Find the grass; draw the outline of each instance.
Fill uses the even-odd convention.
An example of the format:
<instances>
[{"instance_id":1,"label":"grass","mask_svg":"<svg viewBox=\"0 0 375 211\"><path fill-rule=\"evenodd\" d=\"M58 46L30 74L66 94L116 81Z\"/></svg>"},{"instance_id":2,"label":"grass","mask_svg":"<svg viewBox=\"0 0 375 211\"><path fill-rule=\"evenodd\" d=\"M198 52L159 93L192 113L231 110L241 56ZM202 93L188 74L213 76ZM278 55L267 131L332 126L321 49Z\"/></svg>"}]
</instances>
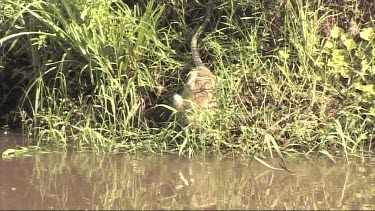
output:
<instances>
[{"instance_id":1,"label":"grass","mask_svg":"<svg viewBox=\"0 0 375 211\"><path fill-rule=\"evenodd\" d=\"M202 133L194 133L189 126L181 126L176 118L176 112L170 105L173 94L180 92L187 74L193 67L189 45L192 35L199 26L206 10L204 5L194 1L150 1L146 4L134 4L108 0L96 2L82 0L17 2L5 0L1 9L8 11L0 16L0 43L2 50L0 69L3 79L11 78L10 83L2 82L2 95L3 117L13 109L5 107L15 100L14 90L19 90L18 115L16 121L21 122L25 132L32 134L38 146L61 149L69 147L92 150L96 152L134 152L145 151L153 153L171 152L193 156L198 151L254 155L258 159L263 157L313 155L321 154L331 157L338 154L347 157L352 155L367 156L373 153L375 107L374 70L374 21L364 19L371 11L364 8L375 6L365 1L337 2L272 1L266 2L256 0L216 2L213 17L200 42L200 51L204 62L218 75L217 106L200 125ZM361 12L353 13L347 8L356 8ZM12 61L19 61L24 57L24 61L12 65Z\"/></svg>"}]
</instances>

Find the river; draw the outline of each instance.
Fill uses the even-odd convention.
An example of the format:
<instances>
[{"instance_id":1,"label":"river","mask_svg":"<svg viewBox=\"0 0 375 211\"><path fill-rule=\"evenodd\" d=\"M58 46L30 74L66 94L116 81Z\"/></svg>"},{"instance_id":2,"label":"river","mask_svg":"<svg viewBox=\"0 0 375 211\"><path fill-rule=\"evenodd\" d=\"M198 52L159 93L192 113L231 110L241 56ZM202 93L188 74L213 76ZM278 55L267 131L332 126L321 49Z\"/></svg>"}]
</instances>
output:
<instances>
[{"instance_id":1,"label":"river","mask_svg":"<svg viewBox=\"0 0 375 211\"><path fill-rule=\"evenodd\" d=\"M209 156L197 155L191 159L181 156L165 154L161 155L125 154L99 155L85 152L55 152L51 153L41 153L26 157L0 160L0 209L6 210L13 209L91 209L252 209L326 209L375 210L375 158L350 158L349 162L344 159L336 159L336 162L324 157L314 159L300 158L286 159L285 162L291 172L271 169L248 157L237 157ZM19 134L5 135L1 134L0 139L0 153L23 138ZM266 163L279 168L280 159L266 159Z\"/></svg>"}]
</instances>

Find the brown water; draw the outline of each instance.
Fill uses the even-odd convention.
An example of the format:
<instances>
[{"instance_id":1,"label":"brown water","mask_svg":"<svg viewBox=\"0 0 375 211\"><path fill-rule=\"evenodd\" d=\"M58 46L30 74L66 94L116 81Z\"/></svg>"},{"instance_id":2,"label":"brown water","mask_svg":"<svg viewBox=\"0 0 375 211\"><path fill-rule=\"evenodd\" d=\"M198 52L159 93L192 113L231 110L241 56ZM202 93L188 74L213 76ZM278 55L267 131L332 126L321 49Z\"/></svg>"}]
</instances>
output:
<instances>
[{"instance_id":1,"label":"brown water","mask_svg":"<svg viewBox=\"0 0 375 211\"><path fill-rule=\"evenodd\" d=\"M0 160L0 209L160 209L356 209L375 209L375 159L351 159L348 165L343 159L335 163L328 159L294 159L286 160L288 167L294 174L279 170L272 170L254 160L251 164L249 158L238 158L234 159L197 156L192 159L170 155L157 156L127 155L123 154L104 156L75 152L77 153L56 153L40 154L30 157L5 160ZM0 136L0 152L4 151L4 136ZM276 167L279 160L266 160L270 164Z\"/></svg>"}]
</instances>

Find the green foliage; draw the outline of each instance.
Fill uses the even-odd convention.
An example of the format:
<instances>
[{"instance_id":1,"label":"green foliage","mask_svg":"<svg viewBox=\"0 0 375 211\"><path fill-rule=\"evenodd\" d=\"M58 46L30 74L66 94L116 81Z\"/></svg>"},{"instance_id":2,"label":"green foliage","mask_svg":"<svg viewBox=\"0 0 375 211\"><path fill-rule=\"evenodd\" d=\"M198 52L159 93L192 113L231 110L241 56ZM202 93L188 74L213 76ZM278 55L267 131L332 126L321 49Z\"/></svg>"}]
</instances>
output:
<instances>
[{"instance_id":1,"label":"green foliage","mask_svg":"<svg viewBox=\"0 0 375 211\"><path fill-rule=\"evenodd\" d=\"M25 51L30 64L19 64L23 71L2 64L10 72L20 76L22 71L29 82L22 85L23 95L19 103L21 117L25 130L33 134L37 144L60 148L88 149L98 152L129 152L146 151L155 153L167 151L175 153L194 155L196 150L252 154L257 159L266 156L279 156L318 153L331 157L340 149L346 156L365 151L367 146L371 146L374 135L374 58L374 29L369 22L356 37L337 25L331 28L329 36L325 37L322 32L332 13L332 8L322 2L288 1L233 0L223 2L213 1L215 7L212 20L200 41L200 52L208 67L218 75L218 86L216 92L217 106L197 127L180 125L171 104L171 96L180 91L188 73L192 68L189 42L192 35L199 26L206 11L205 6L194 0L188 4L185 0L169 1L155 0L145 3L107 0L99 1L78 0L15 2L6 0L0 7L7 8L6 13L0 15L1 30L0 45L5 47L4 55Z\"/></svg>"},{"instance_id":2,"label":"green foliage","mask_svg":"<svg viewBox=\"0 0 375 211\"><path fill-rule=\"evenodd\" d=\"M340 83L342 91L350 95L361 103L366 104L365 108L369 110L372 115L375 108L374 100L375 98L375 91L374 87L375 79L375 67L374 63L375 53L374 49L375 45L374 34L374 29L370 27L362 29L360 35L360 39L355 40L352 36L344 32L342 28L335 26L331 32L331 38L326 41L328 62L329 71L333 74L333 80L338 79L337 76L340 76L345 79L350 80L346 83Z\"/></svg>"}]
</instances>

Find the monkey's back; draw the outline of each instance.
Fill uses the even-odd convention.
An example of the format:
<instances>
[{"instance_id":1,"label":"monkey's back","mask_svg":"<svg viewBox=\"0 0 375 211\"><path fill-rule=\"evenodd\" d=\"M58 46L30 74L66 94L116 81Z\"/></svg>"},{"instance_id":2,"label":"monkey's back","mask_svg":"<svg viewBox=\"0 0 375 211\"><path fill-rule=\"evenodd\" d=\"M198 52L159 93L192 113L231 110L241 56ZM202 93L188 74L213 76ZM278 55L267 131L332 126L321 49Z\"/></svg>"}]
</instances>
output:
<instances>
[{"instance_id":1,"label":"monkey's back","mask_svg":"<svg viewBox=\"0 0 375 211\"><path fill-rule=\"evenodd\" d=\"M213 107L215 101L214 100L214 94L213 94L216 84L215 80L215 76L209 69L204 66L203 66L198 69L200 70L192 71L190 74L188 83L186 88L182 94L182 97L190 100L203 109L208 109Z\"/></svg>"}]
</instances>

